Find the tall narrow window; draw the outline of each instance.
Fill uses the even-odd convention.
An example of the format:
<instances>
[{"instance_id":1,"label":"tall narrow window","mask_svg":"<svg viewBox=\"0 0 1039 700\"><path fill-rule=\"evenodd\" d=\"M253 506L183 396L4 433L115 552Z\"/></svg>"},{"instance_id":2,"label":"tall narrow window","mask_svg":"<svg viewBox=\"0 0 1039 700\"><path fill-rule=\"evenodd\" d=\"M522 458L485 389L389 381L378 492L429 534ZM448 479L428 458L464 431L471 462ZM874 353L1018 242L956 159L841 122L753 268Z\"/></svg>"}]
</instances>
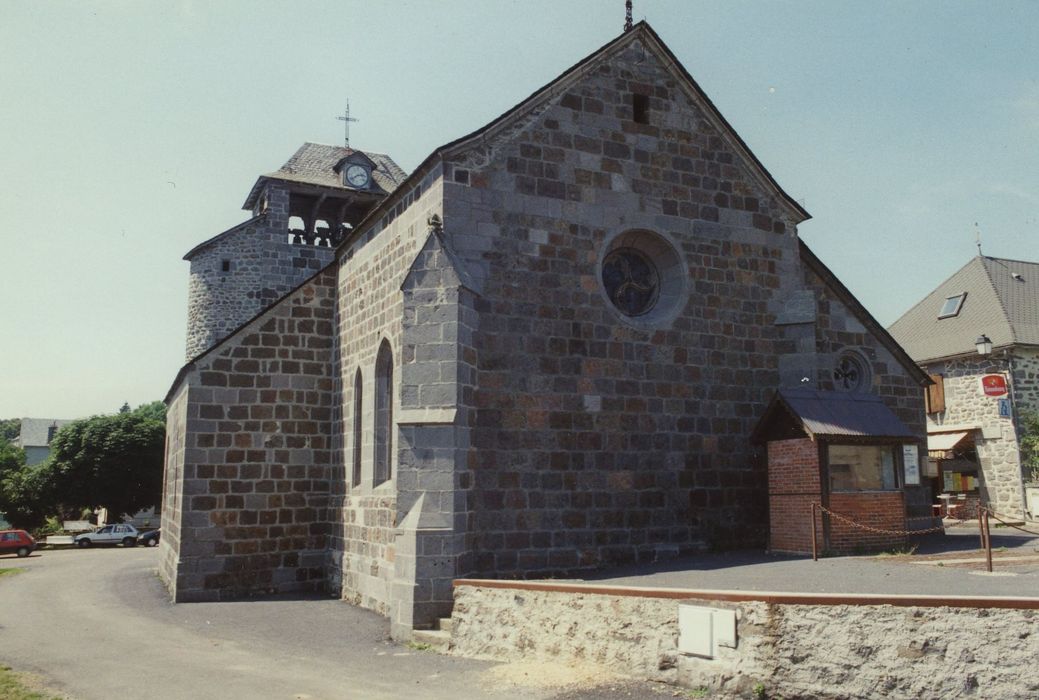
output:
<instances>
[{"instance_id":1,"label":"tall narrow window","mask_svg":"<svg viewBox=\"0 0 1039 700\"><path fill-rule=\"evenodd\" d=\"M355 488L360 485L361 479L362 435L362 375L359 368L355 373L353 411L353 447L352 484Z\"/></svg>"},{"instance_id":2,"label":"tall narrow window","mask_svg":"<svg viewBox=\"0 0 1039 700\"><path fill-rule=\"evenodd\" d=\"M374 480L375 486L391 479L393 408L393 358L389 342L384 340L378 352L375 371L375 380L374 472Z\"/></svg>"}]
</instances>

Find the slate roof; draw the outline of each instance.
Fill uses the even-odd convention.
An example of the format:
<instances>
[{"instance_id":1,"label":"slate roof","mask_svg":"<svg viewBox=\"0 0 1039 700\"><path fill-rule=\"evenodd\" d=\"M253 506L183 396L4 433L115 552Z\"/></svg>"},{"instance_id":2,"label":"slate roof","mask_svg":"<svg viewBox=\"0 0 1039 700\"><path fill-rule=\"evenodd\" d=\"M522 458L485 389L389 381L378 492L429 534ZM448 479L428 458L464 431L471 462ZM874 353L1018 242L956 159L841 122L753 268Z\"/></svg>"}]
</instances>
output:
<instances>
[{"instance_id":1,"label":"slate roof","mask_svg":"<svg viewBox=\"0 0 1039 700\"><path fill-rule=\"evenodd\" d=\"M345 147L305 142L283 166L276 171L261 175L249 193L243 208L252 209L264 181L271 179L297 183L309 184L345 190L356 189L344 185L341 175L334 170L335 166L345 157L357 152L363 154L375 164L372 174L373 181L385 194L394 191L407 175L388 155L357 150Z\"/></svg>"},{"instance_id":2,"label":"slate roof","mask_svg":"<svg viewBox=\"0 0 1039 700\"><path fill-rule=\"evenodd\" d=\"M16 445L23 448L30 447L47 447L48 428L55 425L59 428L72 422L72 419L56 419L22 418L19 437L14 441Z\"/></svg>"},{"instance_id":3,"label":"slate roof","mask_svg":"<svg viewBox=\"0 0 1039 700\"><path fill-rule=\"evenodd\" d=\"M890 332L917 362L975 353L975 341L981 333L990 337L996 349L1015 345L1039 345L1039 263L1028 262L977 255L891 325ZM938 315L946 299L965 292L966 296L957 315L940 319Z\"/></svg>"},{"instance_id":4,"label":"slate roof","mask_svg":"<svg viewBox=\"0 0 1039 700\"><path fill-rule=\"evenodd\" d=\"M868 394L833 392L794 388L785 388L776 392L773 399L755 430L752 439L759 441L766 432L769 424L784 410L789 417L794 418L801 430L814 440L819 437L838 438L876 438L913 439L917 437L884 403L879 396Z\"/></svg>"}]
</instances>

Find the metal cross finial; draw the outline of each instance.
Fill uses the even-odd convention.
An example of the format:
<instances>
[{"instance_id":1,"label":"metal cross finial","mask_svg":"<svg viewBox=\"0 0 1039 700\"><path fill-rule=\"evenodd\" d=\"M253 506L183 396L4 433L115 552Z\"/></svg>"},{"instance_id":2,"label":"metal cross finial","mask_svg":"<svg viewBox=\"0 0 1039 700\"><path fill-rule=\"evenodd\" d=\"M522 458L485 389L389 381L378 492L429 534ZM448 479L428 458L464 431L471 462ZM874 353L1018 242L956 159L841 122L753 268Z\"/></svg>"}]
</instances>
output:
<instances>
[{"instance_id":1,"label":"metal cross finial","mask_svg":"<svg viewBox=\"0 0 1039 700\"><path fill-rule=\"evenodd\" d=\"M350 107L349 100L347 100L344 114L337 117L337 120L344 121L345 133L344 142L346 147L349 147L349 139L350 123L359 121L359 120L350 116Z\"/></svg>"},{"instance_id":2,"label":"metal cross finial","mask_svg":"<svg viewBox=\"0 0 1039 700\"><path fill-rule=\"evenodd\" d=\"M626 0L626 12L624 28L624 32L631 30L633 26L632 13L632 0Z\"/></svg>"}]
</instances>

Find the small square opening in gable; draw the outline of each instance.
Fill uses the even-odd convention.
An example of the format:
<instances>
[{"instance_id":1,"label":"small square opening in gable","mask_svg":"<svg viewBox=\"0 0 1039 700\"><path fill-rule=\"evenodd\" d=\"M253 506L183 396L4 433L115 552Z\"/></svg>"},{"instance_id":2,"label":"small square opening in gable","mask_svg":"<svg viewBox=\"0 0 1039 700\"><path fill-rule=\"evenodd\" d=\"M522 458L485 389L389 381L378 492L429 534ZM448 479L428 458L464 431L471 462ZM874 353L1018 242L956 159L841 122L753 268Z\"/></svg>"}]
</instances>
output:
<instances>
[{"instance_id":1,"label":"small square opening in gable","mask_svg":"<svg viewBox=\"0 0 1039 700\"><path fill-rule=\"evenodd\" d=\"M633 119L636 123L645 124L649 124L649 96L636 93L632 95Z\"/></svg>"},{"instance_id":2,"label":"small square opening in gable","mask_svg":"<svg viewBox=\"0 0 1039 700\"><path fill-rule=\"evenodd\" d=\"M231 268L231 264L230 260L225 259L221 261L221 272L229 272Z\"/></svg>"}]
</instances>

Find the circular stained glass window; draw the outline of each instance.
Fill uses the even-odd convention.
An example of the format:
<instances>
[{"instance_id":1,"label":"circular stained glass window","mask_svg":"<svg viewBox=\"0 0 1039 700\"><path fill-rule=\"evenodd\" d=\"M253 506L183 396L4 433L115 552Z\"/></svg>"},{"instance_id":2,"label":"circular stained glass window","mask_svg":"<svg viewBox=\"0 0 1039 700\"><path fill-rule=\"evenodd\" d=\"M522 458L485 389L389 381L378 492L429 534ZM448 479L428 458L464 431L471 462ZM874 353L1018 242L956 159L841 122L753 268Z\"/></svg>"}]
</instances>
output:
<instances>
[{"instance_id":1,"label":"circular stained glass window","mask_svg":"<svg viewBox=\"0 0 1039 700\"><path fill-rule=\"evenodd\" d=\"M660 277L656 267L650 259L634 248L622 247L610 252L603 261L602 274L603 285L610 300L616 308L629 317L639 316L651 310L657 302L660 289Z\"/></svg>"},{"instance_id":2,"label":"circular stained glass window","mask_svg":"<svg viewBox=\"0 0 1039 700\"><path fill-rule=\"evenodd\" d=\"M833 372L834 388L839 391L856 392L864 390L868 386L870 378L868 370L861 358L851 352L841 355Z\"/></svg>"}]
</instances>

